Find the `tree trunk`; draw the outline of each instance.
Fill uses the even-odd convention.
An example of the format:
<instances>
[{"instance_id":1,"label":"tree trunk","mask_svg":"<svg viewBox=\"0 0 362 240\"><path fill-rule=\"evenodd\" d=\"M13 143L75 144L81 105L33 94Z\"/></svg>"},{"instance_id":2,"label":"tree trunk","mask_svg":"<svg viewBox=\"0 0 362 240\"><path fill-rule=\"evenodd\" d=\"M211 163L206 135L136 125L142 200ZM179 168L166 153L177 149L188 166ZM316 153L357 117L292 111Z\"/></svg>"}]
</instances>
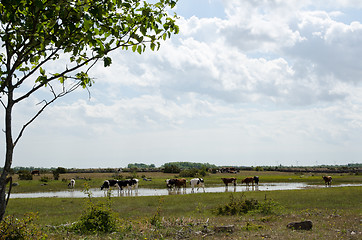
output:
<instances>
[{"instance_id":1,"label":"tree trunk","mask_svg":"<svg viewBox=\"0 0 362 240\"><path fill-rule=\"evenodd\" d=\"M0 220L1 222L5 214L6 206L6 199L5 197L7 181L7 177L9 174L13 159L14 145L12 137L12 111L14 102L13 101L13 95L11 90L9 90L8 95L8 100L6 109L5 114L5 127L6 147L5 162L4 166L3 171L0 178Z\"/></svg>"}]
</instances>

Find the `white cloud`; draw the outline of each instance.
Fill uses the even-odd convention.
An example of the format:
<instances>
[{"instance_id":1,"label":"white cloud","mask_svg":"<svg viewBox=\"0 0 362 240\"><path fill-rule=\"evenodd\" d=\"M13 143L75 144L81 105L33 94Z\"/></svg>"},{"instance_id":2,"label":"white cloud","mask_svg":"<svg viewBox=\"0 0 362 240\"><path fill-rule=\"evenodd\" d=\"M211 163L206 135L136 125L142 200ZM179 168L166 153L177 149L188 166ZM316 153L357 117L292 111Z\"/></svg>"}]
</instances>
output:
<instances>
[{"instance_id":1,"label":"white cloud","mask_svg":"<svg viewBox=\"0 0 362 240\"><path fill-rule=\"evenodd\" d=\"M234 165L293 164L297 161L301 164L329 164L359 161L362 126L361 78L362 26L358 19L348 23L337 20L342 16L349 15L348 7L362 7L359 3L351 1L252 1L224 1L226 18L189 17L179 19L180 34L162 43L160 51L138 54L127 52L112 53L113 65L105 69L100 63L90 72L97 82L91 89L91 99L87 100L87 93L79 92L60 101L48 109L32 126L22 141L15 165L27 165L27 156L41 164L54 166L60 162L67 167L81 166L90 167L124 166L132 161L161 164L170 161L190 161ZM38 96L19 108L16 113L17 119L23 119L42 98ZM17 125L21 126L22 122L17 120Z\"/></svg>"}]
</instances>

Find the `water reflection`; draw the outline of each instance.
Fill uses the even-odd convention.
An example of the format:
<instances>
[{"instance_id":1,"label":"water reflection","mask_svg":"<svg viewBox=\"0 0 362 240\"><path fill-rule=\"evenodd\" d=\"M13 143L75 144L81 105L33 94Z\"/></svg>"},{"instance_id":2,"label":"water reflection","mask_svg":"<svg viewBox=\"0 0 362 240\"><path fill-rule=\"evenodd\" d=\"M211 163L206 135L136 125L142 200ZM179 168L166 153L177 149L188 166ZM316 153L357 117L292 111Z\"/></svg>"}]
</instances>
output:
<instances>
[{"instance_id":1,"label":"water reflection","mask_svg":"<svg viewBox=\"0 0 362 240\"><path fill-rule=\"evenodd\" d=\"M255 191L264 191L285 190L289 190L311 188L319 188L326 187L323 185L309 185L305 183L264 183L257 186L234 186L227 188L223 185L212 187L205 187L205 193L226 192L232 192ZM162 189L158 189L140 188L138 190L128 191L124 191L112 190L108 192L107 191L103 191L98 188L96 189L90 189L93 197L105 197L108 193L113 197L152 196L172 195L187 194L192 194L192 189L188 188L179 190ZM51 192L25 193L14 193L10 195L10 198L29 198L52 197L75 198L82 198L87 196L85 193L79 190L71 189L65 190L67 191ZM339 185L332 185L332 187L345 186L362 186L362 184L343 184ZM202 189L197 190L195 189L194 193L203 193Z\"/></svg>"}]
</instances>

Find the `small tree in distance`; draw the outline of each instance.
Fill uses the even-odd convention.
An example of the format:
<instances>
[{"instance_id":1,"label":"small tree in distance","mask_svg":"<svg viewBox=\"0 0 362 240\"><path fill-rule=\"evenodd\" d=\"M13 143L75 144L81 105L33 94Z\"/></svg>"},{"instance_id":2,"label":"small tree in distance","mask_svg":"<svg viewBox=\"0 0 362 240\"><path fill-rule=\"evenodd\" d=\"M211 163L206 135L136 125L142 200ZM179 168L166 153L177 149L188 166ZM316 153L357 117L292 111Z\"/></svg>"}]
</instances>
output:
<instances>
[{"instance_id":1,"label":"small tree in distance","mask_svg":"<svg viewBox=\"0 0 362 240\"><path fill-rule=\"evenodd\" d=\"M88 74L90 69L99 61L103 61L105 68L113 62L108 54L117 49L130 49L141 54L148 46L153 50L158 50L160 46L160 41L178 33L178 27L175 23L176 15L170 16L167 11L175 6L178 0L157 0L152 4L139 0L2 0L0 4L0 101L4 110L5 156L4 167L0 177L0 221L4 218L6 206L5 191L13 158L14 149L26 129L44 110L48 106L58 99L72 92L80 87L87 89L92 86L93 80ZM50 97L42 101L33 116L25 122L17 133L13 133L12 116L15 107L42 88L47 88L50 93ZM48 67L50 63L56 64L60 70L55 71Z\"/></svg>"}]
</instances>

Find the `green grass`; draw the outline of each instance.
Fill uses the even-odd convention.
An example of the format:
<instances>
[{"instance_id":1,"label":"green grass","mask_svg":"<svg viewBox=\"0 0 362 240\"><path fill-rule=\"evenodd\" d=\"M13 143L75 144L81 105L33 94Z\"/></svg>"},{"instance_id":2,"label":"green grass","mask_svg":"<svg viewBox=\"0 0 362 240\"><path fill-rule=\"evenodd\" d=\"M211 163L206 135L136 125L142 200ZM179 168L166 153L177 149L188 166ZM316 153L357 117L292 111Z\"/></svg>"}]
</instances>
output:
<instances>
[{"instance_id":1,"label":"green grass","mask_svg":"<svg viewBox=\"0 0 362 240\"><path fill-rule=\"evenodd\" d=\"M107 234L79 235L60 228L54 229L45 226L56 226L77 221L86 208L87 199L54 198L10 199L6 214L11 214L21 218L25 212L38 212L39 217L37 222L52 239L121 239L120 235L127 239L173 239L177 238L204 239L199 233L208 220L208 229L213 229L213 226L221 226L231 224L235 226L235 233L213 233L207 238L212 239L260 239L264 238L287 239L357 239L362 236L359 232L355 237L351 232L360 230L360 221L362 214L362 187L335 187L329 188L277 191L257 191L230 193L201 193L182 195L152 196L146 197L112 197L112 209L119 216L121 231L115 235ZM281 208L275 213L270 215L250 214L239 216L217 216L213 211L216 207L228 203L231 193L236 197L244 196L249 199L253 198L262 201L266 198L277 202ZM313 230L308 232L292 231L286 228L287 223L294 221L308 220L313 220ZM151 225L150 220L155 216L158 206L160 210L160 223L156 226ZM94 198L93 202L105 201L105 198Z\"/></svg>"},{"instance_id":2,"label":"green grass","mask_svg":"<svg viewBox=\"0 0 362 240\"><path fill-rule=\"evenodd\" d=\"M228 201L231 193L237 197L244 194L248 198L253 198L261 201L265 198L272 199L280 203L286 211L290 211L316 208L321 209L352 209L361 212L362 187L342 187L340 188L331 188L300 190L275 191L265 192L261 191L253 192L221 193L208 193L177 195L140 197L116 197L112 198L112 207L122 218L149 217L153 215L162 198L162 212L164 216L171 217L180 217L184 216L193 217L207 216L211 214L211 210L215 208L219 205ZM6 214L14 214L18 216L30 211L39 213L41 223L56 224L75 221L80 215L84 209L85 199L53 198L36 198L32 199L10 199ZM102 201L102 198L96 198L92 201Z\"/></svg>"}]
</instances>

